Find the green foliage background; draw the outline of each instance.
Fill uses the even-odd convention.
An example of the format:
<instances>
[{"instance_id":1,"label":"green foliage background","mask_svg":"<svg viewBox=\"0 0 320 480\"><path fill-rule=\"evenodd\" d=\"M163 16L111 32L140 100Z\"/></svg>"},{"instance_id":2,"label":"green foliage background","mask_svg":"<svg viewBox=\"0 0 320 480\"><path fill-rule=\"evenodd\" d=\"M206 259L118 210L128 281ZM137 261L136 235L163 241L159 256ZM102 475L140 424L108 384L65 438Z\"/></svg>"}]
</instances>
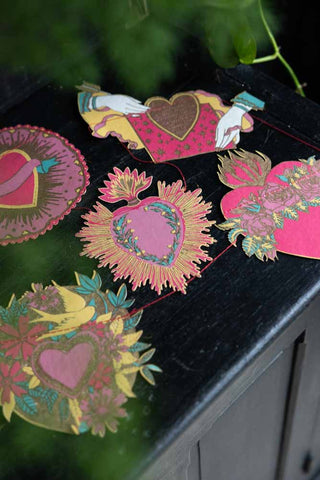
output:
<instances>
[{"instance_id":1,"label":"green foliage background","mask_svg":"<svg viewBox=\"0 0 320 480\"><path fill-rule=\"evenodd\" d=\"M23 66L32 74L44 75L64 86L72 86L83 80L99 83L104 69L111 72L130 94L147 96L154 93L162 82L170 80L175 75L177 58L181 55L189 38L196 39L205 51L209 50L215 64L222 67L231 67L241 62L250 64L269 42L259 11L259 0L67 0L57 0L50 2L16 0L15 2L3 2L2 11L1 44L5 46L2 50L1 66L15 70ZM264 13L274 32L279 26L278 16L273 12L271 0L263 0Z\"/></svg>"}]
</instances>

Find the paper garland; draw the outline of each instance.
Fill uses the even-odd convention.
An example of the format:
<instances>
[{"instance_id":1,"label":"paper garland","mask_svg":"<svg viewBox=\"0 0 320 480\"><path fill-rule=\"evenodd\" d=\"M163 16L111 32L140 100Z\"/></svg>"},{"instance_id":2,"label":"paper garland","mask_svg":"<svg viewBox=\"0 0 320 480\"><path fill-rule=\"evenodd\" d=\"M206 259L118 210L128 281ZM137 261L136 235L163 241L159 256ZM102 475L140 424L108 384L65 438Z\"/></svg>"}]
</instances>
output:
<instances>
[{"instance_id":1,"label":"paper garland","mask_svg":"<svg viewBox=\"0 0 320 480\"><path fill-rule=\"evenodd\" d=\"M186 293L187 279L194 276L200 276L199 265L201 261L212 260L204 249L215 241L208 233L213 222L208 220L205 216L211 212L211 203L207 203L203 200L200 189L193 191L184 191L181 180L169 185L158 182L158 195L139 200L138 195L151 185L153 177L146 177L145 171L139 175L136 169L131 172L128 167L123 171L114 167L114 174L109 174L109 181L105 181L105 188L101 188L101 200L111 203L125 200L128 205L112 212L100 203L95 204L94 210L83 216L86 224L76 236L87 242L82 253L92 258L99 258L99 267L111 265L115 279L128 278L132 285L133 290L147 283L160 294L164 286Z\"/></svg>"},{"instance_id":2,"label":"paper garland","mask_svg":"<svg viewBox=\"0 0 320 480\"><path fill-rule=\"evenodd\" d=\"M56 225L79 202L89 183L89 176L84 159L80 152L64 138L54 132L39 127L17 125L19 126L5 128L0 131L0 245L6 245L12 243L19 243L29 239L34 239Z\"/></svg>"},{"instance_id":3,"label":"paper garland","mask_svg":"<svg viewBox=\"0 0 320 480\"><path fill-rule=\"evenodd\" d=\"M259 151L255 154L242 150L237 152L229 152L229 156L220 156L221 165L219 169L219 178L226 185L234 189L224 196L221 202L222 213L227 220L217 227L223 230L229 230L228 237L231 243L235 243L239 235L245 236L241 244L246 255L250 257L254 255L261 260L276 259L278 252L309 258L320 259L320 161L313 157L304 160L283 162L271 168L271 160Z\"/></svg>"},{"instance_id":4,"label":"paper garland","mask_svg":"<svg viewBox=\"0 0 320 480\"><path fill-rule=\"evenodd\" d=\"M240 138L240 132L250 132L253 128L253 119L247 112L252 109L263 109L265 103L244 91L233 99L233 107L225 106L219 96L200 90L177 93L168 100L162 97L153 97L148 99L143 106L139 101L125 95L112 95L102 91L99 87L85 82L82 86L78 87L81 91L78 96L78 105L80 113L85 121L89 124L93 136L100 138L105 138L111 135L128 144L128 148L133 149L145 148L150 156L153 162L158 163L220 150L235 148Z\"/></svg>"},{"instance_id":5,"label":"paper garland","mask_svg":"<svg viewBox=\"0 0 320 480\"><path fill-rule=\"evenodd\" d=\"M119 419L126 416L125 404L128 398L135 396L132 390L138 372L151 384L155 383L153 372L161 372L160 368L149 362L155 351L150 345L140 341L142 331L136 331L142 311L131 316L126 309L133 305L133 300L128 300L126 286L122 285L116 294L110 290L105 293L101 291L101 277L94 272L92 278L76 273L77 285L64 287L54 284L45 288L40 284L32 284L32 291L28 291L18 300L13 295L7 308L0 307L0 404L5 417L9 422L13 412L32 424L61 432L79 434L90 430L95 435L104 436L106 429L116 433Z\"/></svg>"}]
</instances>

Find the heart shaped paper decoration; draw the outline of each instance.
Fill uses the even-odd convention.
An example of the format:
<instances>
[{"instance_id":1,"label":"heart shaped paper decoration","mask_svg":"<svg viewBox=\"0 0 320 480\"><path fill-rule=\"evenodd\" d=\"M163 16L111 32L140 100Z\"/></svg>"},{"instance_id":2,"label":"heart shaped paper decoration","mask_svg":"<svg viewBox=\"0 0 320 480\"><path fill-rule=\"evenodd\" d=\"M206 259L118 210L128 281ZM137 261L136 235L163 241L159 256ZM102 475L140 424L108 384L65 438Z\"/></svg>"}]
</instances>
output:
<instances>
[{"instance_id":1,"label":"heart shaped paper decoration","mask_svg":"<svg viewBox=\"0 0 320 480\"><path fill-rule=\"evenodd\" d=\"M89 177L86 164L80 152L64 138L54 132L43 128L26 125L0 129L0 245L18 243L35 238L49 230L61 220L81 199L89 182Z\"/></svg>"},{"instance_id":2,"label":"heart shaped paper decoration","mask_svg":"<svg viewBox=\"0 0 320 480\"><path fill-rule=\"evenodd\" d=\"M231 101L236 105L240 105L240 109L230 109L219 96L202 90L197 90L177 93L168 99L158 96L152 97L146 100L144 105L139 101L125 95L114 95L102 91L98 86L85 82L79 87L78 105L81 116L88 124L93 136L103 139L110 135L127 144L129 149L145 149L154 163L158 163L195 156L225 149L234 149L239 141L239 132L249 132L253 130L253 119L247 111L251 109L263 109L264 102L243 91ZM239 117L239 111L244 115Z\"/></svg>"},{"instance_id":3,"label":"heart shaped paper decoration","mask_svg":"<svg viewBox=\"0 0 320 480\"><path fill-rule=\"evenodd\" d=\"M79 434L90 430L94 435L104 436L106 428L113 432L117 431L118 419L127 415L124 405L128 397L134 397L133 388L138 372L151 384L155 383L153 372L161 372L160 368L153 364L148 363L155 351L149 344L139 341L142 331L135 331L143 311L130 315L127 310L134 302L127 299L127 288L123 284L116 294L109 290L104 294L101 290L101 277L94 272L92 278L76 273L77 285L65 287L55 284L45 288L40 284L32 284L32 291L28 291L18 300L13 295L7 308L0 307L0 404L5 417L9 422L13 412L33 424L62 432Z\"/></svg>"},{"instance_id":4,"label":"heart shaped paper decoration","mask_svg":"<svg viewBox=\"0 0 320 480\"><path fill-rule=\"evenodd\" d=\"M320 259L320 160L311 157L306 160L292 161L285 161L272 168L270 160L264 155L260 153L255 154L241 150L220 158L219 176L221 181L234 190L226 194L221 201L221 208L226 221L218 226L221 230L230 230L228 235L231 243L235 242L239 235L243 235L242 248L248 256L254 255L261 260L268 259L275 259L278 251L292 255Z\"/></svg>"},{"instance_id":5,"label":"heart shaped paper decoration","mask_svg":"<svg viewBox=\"0 0 320 480\"><path fill-rule=\"evenodd\" d=\"M109 174L109 181L105 181L105 188L100 189L102 200L113 203L122 200L127 200L127 206L120 208L113 213L100 203L95 206L95 210L83 216L86 225L77 235L86 243L83 254L100 259L99 266L111 265L116 278L129 278L134 289L148 282L160 294L163 287L167 286L185 293L187 284L186 279L192 276L199 276L199 262L211 259L202 247L207 247L215 241L208 233L213 222L208 220L206 216L211 210L211 204L203 201L200 188L194 191L184 191L181 180L168 186L158 181L158 196L150 197L140 201L138 197L139 193L149 187L153 177L146 177L144 171L140 176L135 169L132 173L128 167L124 171L114 168L114 174Z\"/></svg>"}]
</instances>

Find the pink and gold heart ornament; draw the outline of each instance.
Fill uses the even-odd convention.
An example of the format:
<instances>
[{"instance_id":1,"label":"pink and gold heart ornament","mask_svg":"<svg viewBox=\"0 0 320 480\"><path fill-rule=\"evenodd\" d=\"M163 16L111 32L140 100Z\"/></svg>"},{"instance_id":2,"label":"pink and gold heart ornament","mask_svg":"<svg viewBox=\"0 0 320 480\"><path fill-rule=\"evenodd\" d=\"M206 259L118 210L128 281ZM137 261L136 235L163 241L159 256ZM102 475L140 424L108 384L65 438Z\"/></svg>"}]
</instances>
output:
<instances>
[{"instance_id":1,"label":"pink and gold heart ornament","mask_svg":"<svg viewBox=\"0 0 320 480\"><path fill-rule=\"evenodd\" d=\"M133 389L138 372L149 384L155 385L154 372L162 372L159 367L149 362L155 351L150 345L139 340L143 332L136 329L143 311L130 315L127 309L134 301L127 298L127 290L124 283L115 294L112 290L101 291L101 277L95 271L92 277L76 273L77 284L72 286L60 286L54 282L51 286L44 287L40 284L32 284L32 290L26 292L19 300L13 295L7 307L0 307L0 403L4 417L10 421L13 412L25 420L35 425L60 432L79 434L91 430L92 434L103 437L107 429L113 432L117 431L119 419L128 415L124 406L128 399L135 396Z\"/></svg>"},{"instance_id":2,"label":"pink and gold heart ornament","mask_svg":"<svg viewBox=\"0 0 320 480\"><path fill-rule=\"evenodd\" d=\"M228 237L231 243L236 243L238 236L243 236L241 246L248 257L255 256L260 260L275 260L278 252L314 259L320 259L320 162L314 156L296 161L284 161L273 167L269 158L260 152L253 153L243 150L231 152L225 156L219 156L221 163L218 174L221 181L234 190L225 194L221 202L221 209L226 221L216 226L222 230L228 231Z\"/></svg>"},{"instance_id":3,"label":"pink and gold heart ornament","mask_svg":"<svg viewBox=\"0 0 320 480\"><path fill-rule=\"evenodd\" d=\"M57 133L40 127L27 125L18 125L0 130L0 245L5 245L17 243L36 238L49 230L74 208L84 194L89 183L89 176L87 166L80 151Z\"/></svg>"},{"instance_id":4,"label":"pink and gold heart ornament","mask_svg":"<svg viewBox=\"0 0 320 480\"><path fill-rule=\"evenodd\" d=\"M103 194L99 197L103 202L114 203L124 199L128 204L112 212L98 201L93 210L83 216L86 224L77 235L82 241L86 242L82 254L99 260L99 267L111 266L115 280L122 278L129 279L133 290L147 283L160 294L163 288L167 287L186 293L187 279L194 276L200 276L198 264L212 259L206 250L215 241L209 232L213 222L206 217L211 211L211 203L203 200L201 189L186 192L180 180L170 185L161 182L157 183L158 195L139 200L139 194L151 185L153 177L146 177L145 171L139 175L136 169L131 172L128 167L123 171L115 167L114 172L108 175L109 180L105 181L105 187L99 190Z\"/></svg>"}]
</instances>

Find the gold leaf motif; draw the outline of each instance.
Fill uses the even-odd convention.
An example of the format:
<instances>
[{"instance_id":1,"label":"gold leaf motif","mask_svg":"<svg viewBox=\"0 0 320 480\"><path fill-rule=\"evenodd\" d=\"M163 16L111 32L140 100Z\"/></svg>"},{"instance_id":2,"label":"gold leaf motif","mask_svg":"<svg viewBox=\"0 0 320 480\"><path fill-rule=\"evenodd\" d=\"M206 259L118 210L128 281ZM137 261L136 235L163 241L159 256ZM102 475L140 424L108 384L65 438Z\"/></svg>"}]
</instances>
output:
<instances>
[{"instance_id":1,"label":"gold leaf motif","mask_svg":"<svg viewBox=\"0 0 320 480\"><path fill-rule=\"evenodd\" d=\"M218 155L221 165L218 166L218 176L221 182L233 189L245 186L260 186L264 185L267 176L271 169L271 161L267 156L257 151L256 154L242 150L236 151L229 151L228 155Z\"/></svg>"},{"instance_id":2,"label":"gold leaf motif","mask_svg":"<svg viewBox=\"0 0 320 480\"><path fill-rule=\"evenodd\" d=\"M10 422L11 416L15 406L15 398L13 392L10 392L10 398L9 402L5 402L2 407L3 414L7 421Z\"/></svg>"},{"instance_id":3,"label":"gold leaf motif","mask_svg":"<svg viewBox=\"0 0 320 480\"><path fill-rule=\"evenodd\" d=\"M127 397L131 397L131 398L135 397L135 395L132 390L131 386L127 378L121 373L119 373L115 375L115 377L116 383L119 388Z\"/></svg>"},{"instance_id":4,"label":"gold leaf motif","mask_svg":"<svg viewBox=\"0 0 320 480\"><path fill-rule=\"evenodd\" d=\"M80 425L80 419L82 416L82 412L79 406L78 400L69 398L69 405L70 411L76 423L76 427ZM72 428L74 431L73 427L72 425Z\"/></svg>"},{"instance_id":5,"label":"gold leaf motif","mask_svg":"<svg viewBox=\"0 0 320 480\"><path fill-rule=\"evenodd\" d=\"M30 380L28 385L29 389L33 389L37 387L41 383L39 378L36 376L34 374Z\"/></svg>"},{"instance_id":6,"label":"gold leaf motif","mask_svg":"<svg viewBox=\"0 0 320 480\"><path fill-rule=\"evenodd\" d=\"M139 332L132 333L127 335L123 337L123 344L129 347L133 345L138 341L141 336L143 332L141 331L137 331Z\"/></svg>"}]
</instances>

